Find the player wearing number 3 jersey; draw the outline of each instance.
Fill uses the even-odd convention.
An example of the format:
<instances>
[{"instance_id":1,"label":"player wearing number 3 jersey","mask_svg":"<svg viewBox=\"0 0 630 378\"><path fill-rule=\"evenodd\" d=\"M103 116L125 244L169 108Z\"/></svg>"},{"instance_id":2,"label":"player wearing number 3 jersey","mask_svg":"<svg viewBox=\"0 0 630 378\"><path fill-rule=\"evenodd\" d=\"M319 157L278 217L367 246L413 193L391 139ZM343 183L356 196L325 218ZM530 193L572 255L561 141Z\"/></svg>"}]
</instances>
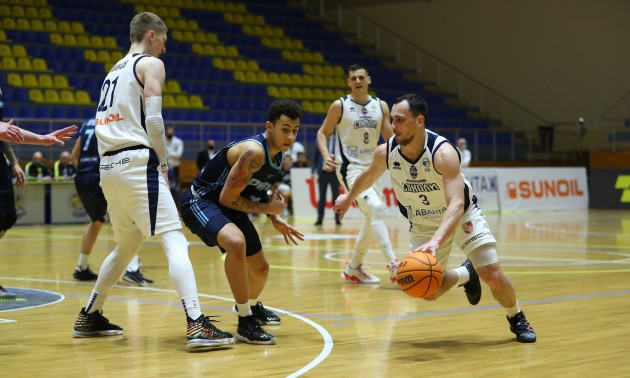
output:
<instances>
[{"instance_id":1,"label":"player wearing number 3 jersey","mask_svg":"<svg viewBox=\"0 0 630 378\"><path fill-rule=\"evenodd\" d=\"M333 102L324 121L317 134L318 145L324 162L324 170L331 171L336 169L339 180L347 192L351 189L357 176L369 166L381 135L386 140L392 136L389 109L385 102L368 94L368 88L371 83L371 79L365 67L358 65L353 65L348 68L348 85L351 89L351 94ZM363 268L364 256L370 246L373 234L386 259L391 282L395 282L395 273L398 263L393 251L384 219L386 212L381 189L376 184L358 196L356 202L365 217L365 222L357 238L352 259L347 263L342 276L345 280L358 283L380 283L378 278L367 273ZM335 150L330 152L327 145L328 138L336 129Z\"/></svg>"},{"instance_id":2,"label":"player wearing number 3 jersey","mask_svg":"<svg viewBox=\"0 0 630 378\"><path fill-rule=\"evenodd\" d=\"M167 158L165 142L164 122L161 115L162 93L165 77L164 63L157 57L166 52L167 29L160 17L148 12L143 12L134 16L130 25L131 46L128 54L114 65L103 82L95 120L95 131L100 158L100 184L106 198L116 246L102 264L97 281L85 308L81 310L75 324L73 335L77 337L87 337L122 334L122 329L111 323L101 315L103 305L109 291L121 277L127 265L140 249L144 240L158 234L168 261L170 277L181 299L188 322L188 347L216 346L234 343L232 335L220 331L201 313L192 264L188 256L187 242L181 231L181 225L175 204L170 194L167 178Z\"/></svg>"}]
</instances>

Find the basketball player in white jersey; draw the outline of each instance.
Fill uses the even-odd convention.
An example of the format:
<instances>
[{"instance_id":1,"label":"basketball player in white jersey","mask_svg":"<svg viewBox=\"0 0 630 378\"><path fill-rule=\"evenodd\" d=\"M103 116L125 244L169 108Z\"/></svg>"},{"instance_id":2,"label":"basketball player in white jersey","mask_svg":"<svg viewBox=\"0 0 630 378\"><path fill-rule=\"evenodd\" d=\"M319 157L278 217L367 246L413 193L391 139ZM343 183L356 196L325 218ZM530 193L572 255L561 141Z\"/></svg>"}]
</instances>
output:
<instances>
[{"instance_id":1,"label":"basketball player in white jersey","mask_svg":"<svg viewBox=\"0 0 630 378\"><path fill-rule=\"evenodd\" d=\"M397 98L392 108L393 129L394 137L378 147L371 166L358 177L350 193L339 196L333 209L342 216L348 209L352 201L364 190L370 187L388 168L401 213L410 221L410 241L412 251L430 253L437 257L442 266L446 267L453 241L469 259L459 268L446 271L442 285L434 296L426 299L434 300L457 284L464 285L470 304L478 304L481 294L477 274L487 284L498 303L505 308L511 331L516 335L519 342L536 342L536 335L519 306L512 282L501 270L496 250L496 242L478 206L470 184L460 171L460 157L455 147L444 138L426 129L425 124L428 112L426 101L414 93Z\"/></svg>"},{"instance_id":2,"label":"basketball player in white jersey","mask_svg":"<svg viewBox=\"0 0 630 378\"><path fill-rule=\"evenodd\" d=\"M337 170L337 176L347 192L352 188L358 175L370 165L381 135L386 141L392 136L389 109L385 102L368 94L368 88L371 83L371 79L365 67L356 64L348 67L348 85L351 89L351 94L334 101L331 105L324 121L317 134L317 141L324 163L324 169L328 171ZM341 277L350 282L372 284L381 282L379 278L367 273L363 267L364 257L374 236L386 259L391 283L395 282L395 273L398 266L398 261L393 251L384 219L386 212L381 190L376 184L364 190L357 198L357 204L365 217L365 221L359 233L351 260L347 262ZM336 130L335 151L328 150L328 138Z\"/></svg>"},{"instance_id":3,"label":"basketball player in white jersey","mask_svg":"<svg viewBox=\"0 0 630 378\"><path fill-rule=\"evenodd\" d=\"M94 288L85 308L81 310L75 323L73 337L91 337L123 334L122 328L110 323L102 314L102 307L109 291L121 277L127 265L140 249L144 240L158 235L168 260L170 277L181 299L187 319L188 348L233 344L234 340L231 334L219 330L201 312L193 269L188 254L188 248L174 201L170 194L167 179L167 157L165 143L164 122L161 115L162 91L165 78L164 63L157 57L166 52L167 29L160 17L148 12L143 12L135 15L130 24L131 47L128 54L113 66L103 82L95 120L100 160L100 183L107 201L116 247L103 262Z\"/></svg>"}]
</instances>

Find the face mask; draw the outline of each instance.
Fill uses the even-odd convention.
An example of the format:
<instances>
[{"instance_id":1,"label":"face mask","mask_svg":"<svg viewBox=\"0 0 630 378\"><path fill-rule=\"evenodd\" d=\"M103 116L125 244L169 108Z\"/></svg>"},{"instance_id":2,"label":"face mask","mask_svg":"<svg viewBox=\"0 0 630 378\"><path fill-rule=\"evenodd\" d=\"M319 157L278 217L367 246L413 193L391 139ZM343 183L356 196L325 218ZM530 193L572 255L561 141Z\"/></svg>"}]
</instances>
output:
<instances>
[{"instance_id":1,"label":"face mask","mask_svg":"<svg viewBox=\"0 0 630 378\"><path fill-rule=\"evenodd\" d=\"M210 145L207 149L209 150L207 151L212 151L216 148L213 147L210 147Z\"/></svg>"},{"instance_id":2,"label":"face mask","mask_svg":"<svg viewBox=\"0 0 630 378\"><path fill-rule=\"evenodd\" d=\"M167 139L171 140L173 137L173 135L167 135L167 137L166 135Z\"/></svg>"}]
</instances>

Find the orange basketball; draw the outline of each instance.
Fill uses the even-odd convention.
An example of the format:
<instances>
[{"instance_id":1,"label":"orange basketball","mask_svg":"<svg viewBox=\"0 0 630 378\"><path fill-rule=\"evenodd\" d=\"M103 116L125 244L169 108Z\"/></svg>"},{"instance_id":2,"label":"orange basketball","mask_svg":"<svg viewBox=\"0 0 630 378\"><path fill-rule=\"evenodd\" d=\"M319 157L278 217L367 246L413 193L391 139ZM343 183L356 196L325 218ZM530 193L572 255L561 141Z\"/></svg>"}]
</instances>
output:
<instances>
[{"instance_id":1,"label":"orange basketball","mask_svg":"<svg viewBox=\"0 0 630 378\"><path fill-rule=\"evenodd\" d=\"M436 258L429 253L419 252L415 252L405 257L401 260L396 273L396 278L398 286L407 294L415 298L421 298L435 294L442 284L444 271Z\"/></svg>"}]
</instances>

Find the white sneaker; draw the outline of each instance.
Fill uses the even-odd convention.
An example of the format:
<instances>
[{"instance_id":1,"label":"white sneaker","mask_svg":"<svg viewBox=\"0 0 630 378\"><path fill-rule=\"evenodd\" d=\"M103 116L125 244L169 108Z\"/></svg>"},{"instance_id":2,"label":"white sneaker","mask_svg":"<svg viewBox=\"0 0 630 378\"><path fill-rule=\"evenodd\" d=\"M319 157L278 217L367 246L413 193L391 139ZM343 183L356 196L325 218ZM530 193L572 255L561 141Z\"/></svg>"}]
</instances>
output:
<instances>
[{"instance_id":1,"label":"white sneaker","mask_svg":"<svg viewBox=\"0 0 630 378\"><path fill-rule=\"evenodd\" d=\"M377 277L371 275L362 269L363 263L356 268L352 268L349 263L349 261L346 261L346 265L343 272L342 271L342 276L346 281L350 281L355 283L364 284L376 284L380 283L380 279Z\"/></svg>"},{"instance_id":2,"label":"white sneaker","mask_svg":"<svg viewBox=\"0 0 630 378\"><path fill-rule=\"evenodd\" d=\"M396 259L386 265L387 270L389 271L390 277L390 282L392 283L396 283L397 279L396 278L396 272L399 265L399 261L400 260Z\"/></svg>"}]
</instances>

